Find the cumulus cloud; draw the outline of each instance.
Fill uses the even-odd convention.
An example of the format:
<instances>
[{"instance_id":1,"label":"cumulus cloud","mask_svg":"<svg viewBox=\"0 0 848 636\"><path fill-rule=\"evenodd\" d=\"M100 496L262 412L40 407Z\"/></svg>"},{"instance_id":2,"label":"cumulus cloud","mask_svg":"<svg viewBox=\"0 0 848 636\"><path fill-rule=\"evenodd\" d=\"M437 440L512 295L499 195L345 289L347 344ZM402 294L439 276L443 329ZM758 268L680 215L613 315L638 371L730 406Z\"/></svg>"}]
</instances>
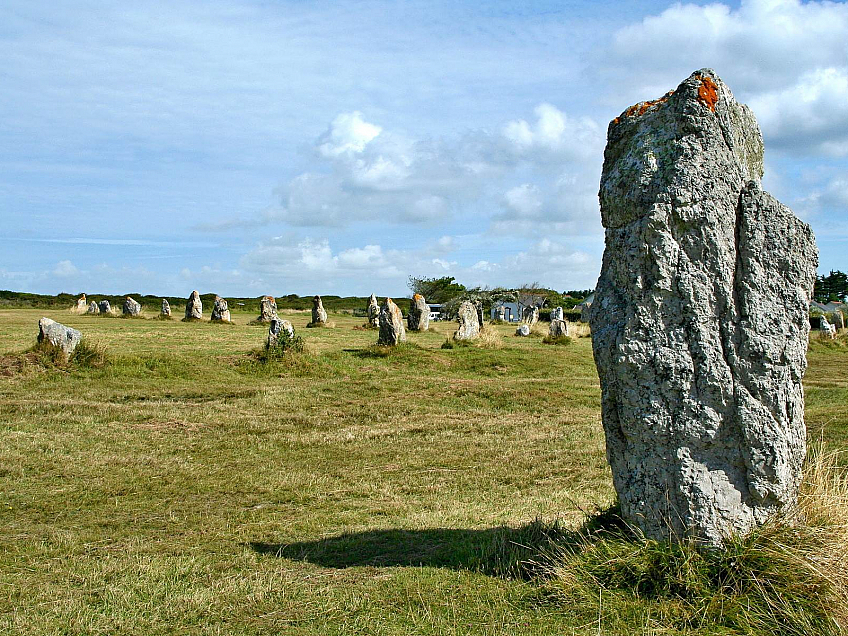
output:
<instances>
[{"instance_id":1,"label":"cumulus cloud","mask_svg":"<svg viewBox=\"0 0 848 636\"><path fill-rule=\"evenodd\" d=\"M381 133L382 129L378 126L363 120L362 115L359 111L339 114L333 121L328 129L319 139L317 145L317 151L321 156L334 158L347 153L360 153L365 149L366 145Z\"/></svg>"},{"instance_id":2,"label":"cumulus cloud","mask_svg":"<svg viewBox=\"0 0 848 636\"><path fill-rule=\"evenodd\" d=\"M65 278L77 275L79 272L78 268L69 260L63 260L58 262L52 273L56 276L61 278Z\"/></svg>"},{"instance_id":3,"label":"cumulus cloud","mask_svg":"<svg viewBox=\"0 0 848 636\"><path fill-rule=\"evenodd\" d=\"M794 85L782 89L761 94L750 100L750 104L757 116L761 126L768 134L768 141L779 147L811 153L816 152L834 156L848 155L848 67L839 68L829 67L814 70L802 75Z\"/></svg>"},{"instance_id":4,"label":"cumulus cloud","mask_svg":"<svg viewBox=\"0 0 848 636\"><path fill-rule=\"evenodd\" d=\"M247 219L231 219L202 229L214 230L275 224L292 227L346 227L354 224L373 223L384 226L435 225L443 221L479 216L479 209L518 208L522 217L528 219L531 187L538 202L547 204L534 218L546 219L546 212L566 218L576 207L564 203L550 204L556 195L558 175L566 168L588 183L596 182L604 140L598 125L589 118L574 118L545 102L535 109L535 118L510 120L494 132L482 129L468 131L454 138L416 139L373 123L358 111L338 115L314 144L314 154L320 162L314 169L299 173L277 190L281 203ZM509 185L519 175L538 175L533 184ZM552 225L545 231L557 231Z\"/></svg>"}]
</instances>

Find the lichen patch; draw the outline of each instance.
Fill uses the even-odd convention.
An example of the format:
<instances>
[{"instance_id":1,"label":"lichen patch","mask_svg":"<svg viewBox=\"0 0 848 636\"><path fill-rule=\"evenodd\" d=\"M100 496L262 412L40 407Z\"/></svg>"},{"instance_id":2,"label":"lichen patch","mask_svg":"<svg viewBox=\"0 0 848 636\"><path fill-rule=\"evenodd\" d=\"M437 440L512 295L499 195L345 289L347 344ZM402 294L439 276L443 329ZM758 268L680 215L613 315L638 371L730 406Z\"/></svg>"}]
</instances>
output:
<instances>
[{"instance_id":1,"label":"lichen patch","mask_svg":"<svg viewBox=\"0 0 848 636\"><path fill-rule=\"evenodd\" d=\"M711 78L707 76L700 76L701 84L698 90L698 100L708 108L711 112L715 112L715 107L718 100L717 86Z\"/></svg>"}]
</instances>

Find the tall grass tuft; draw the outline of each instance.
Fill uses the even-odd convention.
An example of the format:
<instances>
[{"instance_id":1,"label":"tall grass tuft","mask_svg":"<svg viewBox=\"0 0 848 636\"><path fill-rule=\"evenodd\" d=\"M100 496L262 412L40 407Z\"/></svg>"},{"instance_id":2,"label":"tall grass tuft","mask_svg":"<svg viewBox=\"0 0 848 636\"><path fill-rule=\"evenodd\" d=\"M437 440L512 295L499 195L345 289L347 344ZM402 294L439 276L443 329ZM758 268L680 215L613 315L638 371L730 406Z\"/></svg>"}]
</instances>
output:
<instances>
[{"instance_id":1,"label":"tall grass tuft","mask_svg":"<svg viewBox=\"0 0 848 636\"><path fill-rule=\"evenodd\" d=\"M108 366L111 362L108 352L103 344L99 342L90 340L86 338L82 338L71 356L71 362L83 368L99 369Z\"/></svg>"},{"instance_id":2,"label":"tall grass tuft","mask_svg":"<svg viewBox=\"0 0 848 636\"><path fill-rule=\"evenodd\" d=\"M550 600L611 631L635 624L651 625L656 628L696 630L718 626L735 633L801 636L842 634L848 625L848 479L835 454L812 453L808 461L797 506L746 536L729 539L723 548L706 550L691 542L673 544L645 539L607 513L604 520L591 519L579 530L565 533L558 527L532 529L531 536L542 537L537 553L512 566L522 573L540 567L546 579L544 587Z\"/></svg>"}]
</instances>

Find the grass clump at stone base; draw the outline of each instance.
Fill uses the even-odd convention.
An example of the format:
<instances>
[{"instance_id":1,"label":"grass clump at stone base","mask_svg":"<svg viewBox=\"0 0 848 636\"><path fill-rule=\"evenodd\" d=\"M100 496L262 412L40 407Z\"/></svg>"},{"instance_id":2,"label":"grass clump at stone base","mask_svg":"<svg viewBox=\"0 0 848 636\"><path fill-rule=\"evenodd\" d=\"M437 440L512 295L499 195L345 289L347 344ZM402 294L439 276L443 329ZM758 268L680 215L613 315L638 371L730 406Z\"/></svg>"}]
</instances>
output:
<instances>
[{"instance_id":1,"label":"grass clump at stone base","mask_svg":"<svg viewBox=\"0 0 848 636\"><path fill-rule=\"evenodd\" d=\"M674 629L684 633L772 634L794 636L839 635L848 627L848 479L837 454L814 453L808 461L798 505L785 516L775 519L744 537L730 539L722 549L705 549L690 541L676 544L645 539L622 522L615 507L588 518L579 530L569 531L558 524L546 525L538 520L493 545L483 565L501 576L543 580L541 591L545 602L574 614L575 621L596 625L600 633L625 631L630 626L639 625L663 632Z\"/></svg>"},{"instance_id":2,"label":"grass clump at stone base","mask_svg":"<svg viewBox=\"0 0 848 636\"><path fill-rule=\"evenodd\" d=\"M563 346L567 346L573 344L573 338L567 335L552 336L549 334L542 339L543 344Z\"/></svg>"},{"instance_id":3,"label":"grass clump at stone base","mask_svg":"<svg viewBox=\"0 0 848 636\"><path fill-rule=\"evenodd\" d=\"M69 357L63 349L45 340L37 343L27 351L21 354L25 359L45 368L67 369L74 367L98 369L107 366L111 361L105 348L102 344L83 338Z\"/></svg>"}]
</instances>

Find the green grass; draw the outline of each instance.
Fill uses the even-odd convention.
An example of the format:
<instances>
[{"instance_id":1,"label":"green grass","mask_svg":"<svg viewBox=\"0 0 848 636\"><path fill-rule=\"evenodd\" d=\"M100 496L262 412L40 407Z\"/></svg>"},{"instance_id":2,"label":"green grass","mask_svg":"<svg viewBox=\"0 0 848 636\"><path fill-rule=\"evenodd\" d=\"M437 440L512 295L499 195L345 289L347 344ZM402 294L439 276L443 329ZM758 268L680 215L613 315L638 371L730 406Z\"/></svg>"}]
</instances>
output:
<instances>
[{"instance_id":1,"label":"green grass","mask_svg":"<svg viewBox=\"0 0 848 636\"><path fill-rule=\"evenodd\" d=\"M539 338L513 338L513 325L497 326L501 346L440 348L455 326L438 322L430 332L408 333L408 344L395 348L375 347L376 331L359 329L363 319L335 314L333 329L305 329L310 312L286 313L305 347L262 362L253 353L262 347L267 331L248 325L255 312L232 312L233 328L222 329L205 321L105 320L64 311L0 310L0 539L0 633L55 634L597 634L600 616L604 634L745 634L739 623L682 621L679 598L661 595L629 597L624 589L579 603L526 561L540 561L553 544L562 548L584 520L583 509L607 508L614 500L600 422L600 398L589 338L575 338L568 347L546 347ZM809 434L832 448L848 443L848 349L815 345L806 382ZM72 363L60 369L27 357L42 314L80 330L105 364Z\"/></svg>"}]
</instances>

